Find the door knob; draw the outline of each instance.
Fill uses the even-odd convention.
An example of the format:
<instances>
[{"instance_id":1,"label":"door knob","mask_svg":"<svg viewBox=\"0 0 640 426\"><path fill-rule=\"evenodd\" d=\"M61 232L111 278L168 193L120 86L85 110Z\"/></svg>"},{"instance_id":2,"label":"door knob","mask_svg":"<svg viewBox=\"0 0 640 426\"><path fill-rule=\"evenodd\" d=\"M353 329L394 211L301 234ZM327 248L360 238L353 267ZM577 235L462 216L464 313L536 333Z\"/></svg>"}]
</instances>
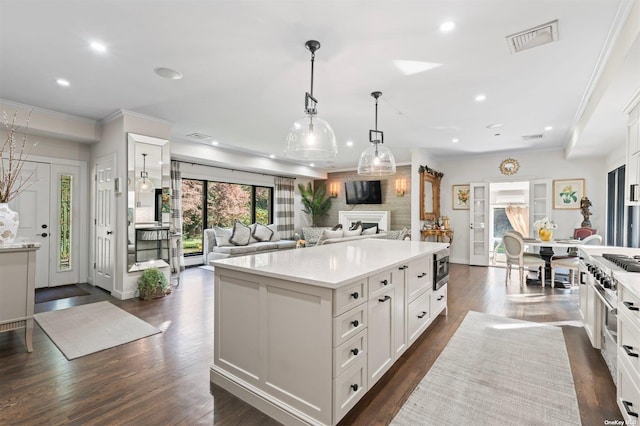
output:
<instances>
[{"instance_id":1,"label":"door knob","mask_svg":"<svg viewBox=\"0 0 640 426\"><path fill-rule=\"evenodd\" d=\"M46 224L42 224L41 227L42 229L46 229L48 226Z\"/></svg>"},{"instance_id":2,"label":"door knob","mask_svg":"<svg viewBox=\"0 0 640 426\"><path fill-rule=\"evenodd\" d=\"M35 234L40 236L42 237L46 237L49 235L45 232L44 232L40 234Z\"/></svg>"},{"instance_id":3,"label":"door knob","mask_svg":"<svg viewBox=\"0 0 640 426\"><path fill-rule=\"evenodd\" d=\"M107 231L106 234L109 235L113 234L113 231Z\"/></svg>"}]
</instances>

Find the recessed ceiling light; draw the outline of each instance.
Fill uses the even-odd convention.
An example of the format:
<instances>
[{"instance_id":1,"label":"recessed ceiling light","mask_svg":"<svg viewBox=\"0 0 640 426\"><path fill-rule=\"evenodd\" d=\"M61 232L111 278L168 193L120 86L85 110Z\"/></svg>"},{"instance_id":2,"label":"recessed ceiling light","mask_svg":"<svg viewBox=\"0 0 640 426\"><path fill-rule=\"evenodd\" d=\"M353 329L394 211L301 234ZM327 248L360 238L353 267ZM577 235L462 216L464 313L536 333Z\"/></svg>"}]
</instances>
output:
<instances>
[{"instance_id":1,"label":"recessed ceiling light","mask_svg":"<svg viewBox=\"0 0 640 426\"><path fill-rule=\"evenodd\" d=\"M486 95L482 94L479 94L475 96L475 101L478 102L482 102L486 100Z\"/></svg>"},{"instance_id":2,"label":"recessed ceiling light","mask_svg":"<svg viewBox=\"0 0 640 426\"><path fill-rule=\"evenodd\" d=\"M216 140L214 140L210 143L215 146L219 145L219 142Z\"/></svg>"},{"instance_id":3,"label":"recessed ceiling light","mask_svg":"<svg viewBox=\"0 0 640 426\"><path fill-rule=\"evenodd\" d=\"M154 72L158 75L164 78L175 80L177 80L182 79L183 75L179 72L175 70L168 68L163 67L159 67L154 69Z\"/></svg>"},{"instance_id":4,"label":"recessed ceiling light","mask_svg":"<svg viewBox=\"0 0 640 426\"><path fill-rule=\"evenodd\" d=\"M485 127L488 129L493 129L500 128L504 126L504 124L500 123L494 123L496 124L491 124Z\"/></svg>"},{"instance_id":5,"label":"recessed ceiling light","mask_svg":"<svg viewBox=\"0 0 640 426\"><path fill-rule=\"evenodd\" d=\"M433 63L421 61L403 60L393 60L393 65L405 75L411 75L423 72L442 66L442 64L438 63Z\"/></svg>"},{"instance_id":6,"label":"recessed ceiling light","mask_svg":"<svg viewBox=\"0 0 640 426\"><path fill-rule=\"evenodd\" d=\"M66 87L70 86L70 82L69 81L65 79L60 78L56 80L56 81L59 86Z\"/></svg>"},{"instance_id":7,"label":"recessed ceiling light","mask_svg":"<svg viewBox=\"0 0 640 426\"><path fill-rule=\"evenodd\" d=\"M316 165L314 163L310 163L309 165L310 167L314 167Z\"/></svg>"},{"instance_id":8,"label":"recessed ceiling light","mask_svg":"<svg viewBox=\"0 0 640 426\"><path fill-rule=\"evenodd\" d=\"M457 138L453 138L452 141L452 143L458 143L459 141L459 139Z\"/></svg>"},{"instance_id":9,"label":"recessed ceiling light","mask_svg":"<svg viewBox=\"0 0 640 426\"><path fill-rule=\"evenodd\" d=\"M275 159L277 157L273 154L271 154L268 156L272 159Z\"/></svg>"},{"instance_id":10,"label":"recessed ceiling light","mask_svg":"<svg viewBox=\"0 0 640 426\"><path fill-rule=\"evenodd\" d=\"M106 45L103 44L103 43L96 41L94 41L90 43L90 47L95 51L101 53L106 53L107 49Z\"/></svg>"},{"instance_id":11,"label":"recessed ceiling light","mask_svg":"<svg viewBox=\"0 0 640 426\"><path fill-rule=\"evenodd\" d=\"M345 145L350 147L354 145L352 144L354 144L352 140L349 140L345 143L347 144Z\"/></svg>"},{"instance_id":12,"label":"recessed ceiling light","mask_svg":"<svg viewBox=\"0 0 640 426\"><path fill-rule=\"evenodd\" d=\"M553 129L553 127L551 126L547 126L543 129L546 131L549 131Z\"/></svg>"},{"instance_id":13,"label":"recessed ceiling light","mask_svg":"<svg viewBox=\"0 0 640 426\"><path fill-rule=\"evenodd\" d=\"M447 21L447 22L442 23L439 28L441 32L449 32L453 30L456 26L455 22L451 21Z\"/></svg>"}]
</instances>

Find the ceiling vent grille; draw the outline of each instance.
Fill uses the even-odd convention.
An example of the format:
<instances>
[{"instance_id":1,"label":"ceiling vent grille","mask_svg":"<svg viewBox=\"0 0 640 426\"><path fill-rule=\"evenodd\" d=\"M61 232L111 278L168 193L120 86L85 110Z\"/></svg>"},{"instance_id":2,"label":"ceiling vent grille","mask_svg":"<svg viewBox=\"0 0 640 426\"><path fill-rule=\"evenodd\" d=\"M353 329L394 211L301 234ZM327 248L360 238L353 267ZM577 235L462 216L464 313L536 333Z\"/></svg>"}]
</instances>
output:
<instances>
[{"instance_id":1,"label":"ceiling vent grille","mask_svg":"<svg viewBox=\"0 0 640 426\"><path fill-rule=\"evenodd\" d=\"M543 134L534 134L530 135L527 135L521 136L522 140L527 141L542 139L543 138Z\"/></svg>"},{"instance_id":2,"label":"ceiling vent grille","mask_svg":"<svg viewBox=\"0 0 640 426\"><path fill-rule=\"evenodd\" d=\"M203 140L211 139L213 137L208 135L200 133L193 133L186 136L192 138L194 139Z\"/></svg>"},{"instance_id":3,"label":"ceiling vent grille","mask_svg":"<svg viewBox=\"0 0 640 426\"><path fill-rule=\"evenodd\" d=\"M531 48L556 41L558 38L558 20L555 20L538 26L506 37L511 53L516 53Z\"/></svg>"}]
</instances>

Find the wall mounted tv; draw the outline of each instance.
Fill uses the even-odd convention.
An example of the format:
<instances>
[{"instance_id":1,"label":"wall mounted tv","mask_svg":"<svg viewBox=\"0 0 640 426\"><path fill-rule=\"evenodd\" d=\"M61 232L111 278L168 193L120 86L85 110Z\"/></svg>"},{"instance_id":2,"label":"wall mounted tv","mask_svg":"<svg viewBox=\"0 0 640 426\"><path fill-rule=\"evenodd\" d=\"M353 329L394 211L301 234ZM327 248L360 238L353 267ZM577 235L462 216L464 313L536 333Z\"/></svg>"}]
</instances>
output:
<instances>
[{"instance_id":1,"label":"wall mounted tv","mask_svg":"<svg viewBox=\"0 0 640 426\"><path fill-rule=\"evenodd\" d=\"M371 180L369 181L349 181L345 182L345 186L346 204L382 204L381 187L381 180Z\"/></svg>"}]
</instances>

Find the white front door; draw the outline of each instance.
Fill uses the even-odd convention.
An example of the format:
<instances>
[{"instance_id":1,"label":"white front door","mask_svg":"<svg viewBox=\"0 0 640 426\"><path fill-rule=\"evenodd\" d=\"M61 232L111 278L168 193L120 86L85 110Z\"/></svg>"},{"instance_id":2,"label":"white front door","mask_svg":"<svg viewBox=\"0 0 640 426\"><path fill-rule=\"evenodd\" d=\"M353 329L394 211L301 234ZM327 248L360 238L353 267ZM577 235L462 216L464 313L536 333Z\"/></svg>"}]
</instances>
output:
<instances>
[{"instance_id":1,"label":"white front door","mask_svg":"<svg viewBox=\"0 0 640 426\"><path fill-rule=\"evenodd\" d=\"M488 184L484 183L470 183L470 190L470 265L487 266L489 259L488 228L489 198Z\"/></svg>"},{"instance_id":2,"label":"white front door","mask_svg":"<svg viewBox=\"0 0 640 426\"><path fill-rule=\"evenodd\" d=\"M115 224L115 207L113 155L108 155L98 158L96 165L96 225L95 230L96 234L95 263L95 280L96 286L100 287L110 292L114 290L115 256L115 240L114 236Z\"/></svg>"},{"instance_id":3,"label":"white front door","mask_svg":"<svg viewBox=\"0 0 640 426\"><path fill-rule=\"evenodd\" d=\"M26 161L20 173L26 178L31 175L30 182L24 191L10 203L10 207L19 213L19 228L17 237L27 240L39 242L43 245L36 253L36 263L35 288L49 287L50 255L50 192L51 168L50 164Z\"/></svg>"}]
</instances>

